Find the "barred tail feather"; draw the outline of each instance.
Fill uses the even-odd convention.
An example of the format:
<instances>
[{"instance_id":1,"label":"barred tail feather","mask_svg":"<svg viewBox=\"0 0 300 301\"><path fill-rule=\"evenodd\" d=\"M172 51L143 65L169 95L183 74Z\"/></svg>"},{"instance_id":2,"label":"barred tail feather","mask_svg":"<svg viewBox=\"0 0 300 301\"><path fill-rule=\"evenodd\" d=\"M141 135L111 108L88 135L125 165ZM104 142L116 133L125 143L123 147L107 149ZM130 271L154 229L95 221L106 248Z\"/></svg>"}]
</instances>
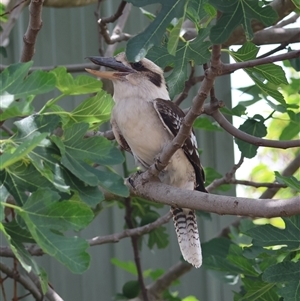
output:
<instances>
[{"instance_id":1,"label":"barred tail feather","mask_svg":"<svg viewBox=\"0 0 300 301\"><path fill-rule=\"evenodd\" d=\"M171 210L173 217L174 224L178 240L179 245L182 255L184 259L198 269L202 264L202 255L199 235L198 231L197 222L194 210L183 208L177 208L171 207Z\"/></svg>"}]
</instances>

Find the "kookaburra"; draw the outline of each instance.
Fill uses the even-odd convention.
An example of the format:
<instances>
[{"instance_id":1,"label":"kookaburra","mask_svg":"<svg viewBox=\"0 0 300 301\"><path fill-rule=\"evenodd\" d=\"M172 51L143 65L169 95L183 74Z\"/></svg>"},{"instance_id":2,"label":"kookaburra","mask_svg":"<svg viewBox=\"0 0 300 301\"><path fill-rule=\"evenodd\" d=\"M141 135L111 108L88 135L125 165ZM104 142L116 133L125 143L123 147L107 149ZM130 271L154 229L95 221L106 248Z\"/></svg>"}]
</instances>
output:
<instances>
[{"instance_id":1,"label":"kookaburra","mask_svg":"<svg viewBox=\"0 0 300 301\"><path fill-rule=\"evenodd\" d=\"M98 77L112 80L114 87L114 93L113 98L115 102L111 118L112 130L119 145L125 150L131 152L140 166L145 169L154 163L163 149L177 134L185 115L181 109L170 100L162 69L146 58L134 63L128 62L124 53L120 53L115 58L88 57L93 63L113 69L113 71L98 71L87 69L88 72ZM185 189L206 192L204 185L204 173L199 158L196 139L193 131L180 149L175 152L166 168L158 176L163 183ZM184 259L196 267L200 267L202 263L202 256L195 211L185 208L172 207L171 210L180 248Z\"/></svg>"}]
</instances>

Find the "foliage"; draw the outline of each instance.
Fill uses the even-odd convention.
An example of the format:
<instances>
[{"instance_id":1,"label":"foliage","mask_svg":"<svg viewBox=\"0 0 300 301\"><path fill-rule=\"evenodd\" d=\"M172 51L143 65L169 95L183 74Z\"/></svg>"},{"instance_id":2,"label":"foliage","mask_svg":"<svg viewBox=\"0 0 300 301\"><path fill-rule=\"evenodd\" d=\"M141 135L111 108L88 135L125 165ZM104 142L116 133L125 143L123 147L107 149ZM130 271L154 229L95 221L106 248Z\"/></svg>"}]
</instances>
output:
<instances>
[{"instance_id":1,"label":"foliage","mask_svg":"<svg viewBox=\"0 0 300 301\"><path fill-rule=\"evenodd\" d=\"M47 277L30 252L28 246L35 244L41 248L42 252L52 256L74 273L83 273L90 266L89 245L77 232L88 227L108 193L117 201L111 203L125 211L129 193L123 177L129 175L123 154L117 147L116 143L91 133L109 120L113 104L112 97L103 90L101 82L87 75L80 75L75 78L62 67L58 67L49 72L40 70L29 72L33 62L11 64L0 75L1 110L0 123L13 122L13 135L8 135L3 130L0 148L1 159L0 174L0 230L18 261L27 272L33 270L41 279L44 293L47 289ZM253 20L261 21L266 27L276 22L277 14L269 5L262 5L262 1L170 0L126 0L136 6L143 7L148 4L161 3L161 9L155 16L144 10L140 11L152 20L148 27L129 41L126 48L127 57L132 61L137 61L146 56L161 67L171 70L166 79L172 99L183 90L191 68L209 62L212 44L224 43L238 26L243 26L247 40L237 51L224 49L237 63L257 59L260 48L251 43L253 32L250 25ZM234 294L234 300L299 300L300 216L283 217L284 229L269 224L259 225L251 220L242 219L238 228L231 227L228 237L217 237L203 244L204 268L210 270L214 276L228 284L234 284L240 279L240 290ZM235 108L224 108L220 110L225 114L246 119L238 129L253 136L282 140L296 139L299 134L299 93L300 79L296 75L289 78L281 66L272 63L244 69L253 82L253 86L241 88L242 92L250 95L251 99L240 102ZM159 210L162 206L138 197L130 197L131 207L131 220L134 227L142 227L155 221L160 217ZM288 197L300 192L300 183L297 177L281 175L282 168L274 169L272 164L257 165L250 175L257 180L259 171L263 174L260 180L271 182L275 180L288 186L284 191ZM137 277L138 273L135 263L121 261L114 257L112 264L128 272L132 278L123 285L122 292L116 295L116 300L135 298L141 290ZM161 249L168 247L169 237L165 227L161 225L146 235L147 243L142 244L143 236L138 239L138 248ZM200 117L194 123L196 130L224 132L217 123L206 117ZM236 143L243 157L250 159L258 155L258 147L236 138ZM85 99L72 111L66 111L59 104L60 100L71 95L76 96L85 95ZM196 297L190 296L182 298L179 293L168 288L163 291L164 300L181 301L197 301ZM251 105L265 101L272 111L266 117L261 111L251 116L247 111ZM192 40L186 40L181 29L187 18L194 24L197 36ZM143 277L154 281L166 273L161 269L143 271ZM223 175L208 166L205 170L208 185ZM40 94L45 94L49 99L37 113L33 102ZM285 64L290 68L299 68L299 58ZM272 160L283 155L277 150L268 150ZM285 154L290 162L297 153L294 149ZM230 184L218 186L218 194L228 190ZM222 16L216 19L217 11L222 12ZM0 4L0 14L4 10ZM202 218L206 213L199 213Z\"/></svg>"}]
</instances>

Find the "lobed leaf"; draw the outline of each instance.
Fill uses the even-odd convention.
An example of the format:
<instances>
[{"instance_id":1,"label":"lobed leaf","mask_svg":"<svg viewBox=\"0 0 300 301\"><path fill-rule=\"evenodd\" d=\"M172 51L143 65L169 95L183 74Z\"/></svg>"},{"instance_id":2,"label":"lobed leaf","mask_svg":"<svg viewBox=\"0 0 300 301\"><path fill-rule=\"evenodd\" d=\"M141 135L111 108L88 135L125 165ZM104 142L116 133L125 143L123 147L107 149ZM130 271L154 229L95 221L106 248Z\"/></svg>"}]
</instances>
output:
<instances>
[{"instance_id":1,"label":"lobed leaf","mask_svg":"<svg viewBox=\"0 0 300 301\"><path fill-rule=\"evenodd\" d=\"M166 0L162 1L156 0L144 1L130 0L126 0L136 6L142 7L142 6L151 4L159 2L162 6L160 11L153 22L141 33L137 35L128 41L126 48L126 55L128 60L132 62L139 61L144 57L145 57L150 48L155 45L159 45L165 30L173 18L178 18L182 17L184 13L184 9L185 1L179 0Z\"/></svg>"},{"instance_id":2,"label":"lobed leaf","mask_svg":"<svg viewBox=\"0 0 300 301\"><path fill-rule=\"evenodd\" d=\"M226 0L222 1L214 0L209 0L209 3L213 5L216 9L222 13L220 18L217 19L217 23L213 27L211 31L210 38L213 44L221 44L227 41L233 31L240 25L243 27L247 40L251 40L254 34L252 29L251 22L254 19L263 23L267 27L273 24L276 20L278 16L271 6L267 5L261 7L257 0Z\"/></svg>"},{"instance_id":3,"label":"lobed leaf","mask_svg":"<svg viewBox=\"0 0 300 301\"><path fill-rule=\"evenodd\" d=\"M86 75L79 75L74 79L72 75L68 73L65 67L61 66L56 68L50 72L56 79L56 86L63 94L68 95L78 95L91 93L96 92L100 90L102 86L102 82L93 77Z\"/></svg>"}]
</instances>

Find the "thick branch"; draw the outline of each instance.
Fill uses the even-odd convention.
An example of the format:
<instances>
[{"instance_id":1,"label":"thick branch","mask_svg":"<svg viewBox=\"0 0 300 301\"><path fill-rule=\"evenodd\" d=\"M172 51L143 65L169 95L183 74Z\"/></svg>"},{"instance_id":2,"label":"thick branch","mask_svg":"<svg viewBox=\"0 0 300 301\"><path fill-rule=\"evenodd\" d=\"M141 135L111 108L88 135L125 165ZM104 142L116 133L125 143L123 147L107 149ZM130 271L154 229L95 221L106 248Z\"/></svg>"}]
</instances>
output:
<instances>
[{"instance_id":1,"label":"thick branch","mask_svg":"<svg viewBox=\"0 0 300 301\"><path fill-rule=\"evenodd\" d=\"M295 8L295 6L291 0L275 0L270 3L270 6L277 12L278 16L278 18L275 23L279 22L281 20L292 12ZM227 47L234 44L243 44L246 40L244 29L240 25L232 34L230 38L229 38L223 46ZM251 25L252 27L253 32L256 32L261 30L265 28L265 25L259 21L253 20Z\"/></svg>"},{"instance_id":2,"label":"thick branch","mask_svg":"<svg viewBox=\"0 0 300 301\"><path fill-rule=\"evenodd\" d=\"M0 261L0 270L9 277L15 280L22 285L25 289L29 291L37 301L41 301L43 297L42 295L36 286L27 278L15 271L16 270L11 269L5 265Z\"/></svg>"},{"instance_id":3,"label":"thick branch","mask_svg":"<svg viewBox=\"0 0 300 301\"><path fill-rule=\"evenodd\" d=\"M26 62L31 60L34 54L35 50L35 44L37 37L37 35L42 26L42 21L41 16L42 12L42 8L44 0L31 0L29 7L30 16L29 21L28 27L25 34L23 38L24 44L21 56L21 62Z\"/></svg>"},{"instance_id":4,"label":"thick branch","mask_svg":"<svg viewBox=\"0 0 300 301\"><path fill-rule=\"evenodd\" d=\"M266 199L263 201L255 199L239 197L234 197L210 194L204 193L197 191L184 190L179 188L170 186L156 181L152 181L146 182L142 179L137 177L135 181L135 189L131 187L132 193L150 200L160 203L172 206L192 209L215 213L221 215L235 215L255 217L274 217L281 216L283 217L295 215L300 213L300 197L298 196L288 199Z\"/></svg>"},{"instance_id":5,"label":"thick branch","mask_svg":"<svg viewBox=\"0 0 300 301\"><path fill-rule=\"evenodd\" d=\"M300 140L274 140L264 139L250 135L234 127L222 114L219 110L214 110L211 115L218 123L223 129L233 136L244 141L252 144L258 146L286 149L288 148L299 147L300 145Z\"/></svg>"},{"instance_id":6,"label":"thick branch","mask_svg":"<svg viewBox=\"0 0 300 301\"><path fill-rule=\"evenodd\" d=\"M283 43L287 44L300 42L300 28L275 28L275 25L274 27L259 31L255 34L253 39L252 42L257 45L275 44L279 44Z\"/></svg>"}]
</instances>

